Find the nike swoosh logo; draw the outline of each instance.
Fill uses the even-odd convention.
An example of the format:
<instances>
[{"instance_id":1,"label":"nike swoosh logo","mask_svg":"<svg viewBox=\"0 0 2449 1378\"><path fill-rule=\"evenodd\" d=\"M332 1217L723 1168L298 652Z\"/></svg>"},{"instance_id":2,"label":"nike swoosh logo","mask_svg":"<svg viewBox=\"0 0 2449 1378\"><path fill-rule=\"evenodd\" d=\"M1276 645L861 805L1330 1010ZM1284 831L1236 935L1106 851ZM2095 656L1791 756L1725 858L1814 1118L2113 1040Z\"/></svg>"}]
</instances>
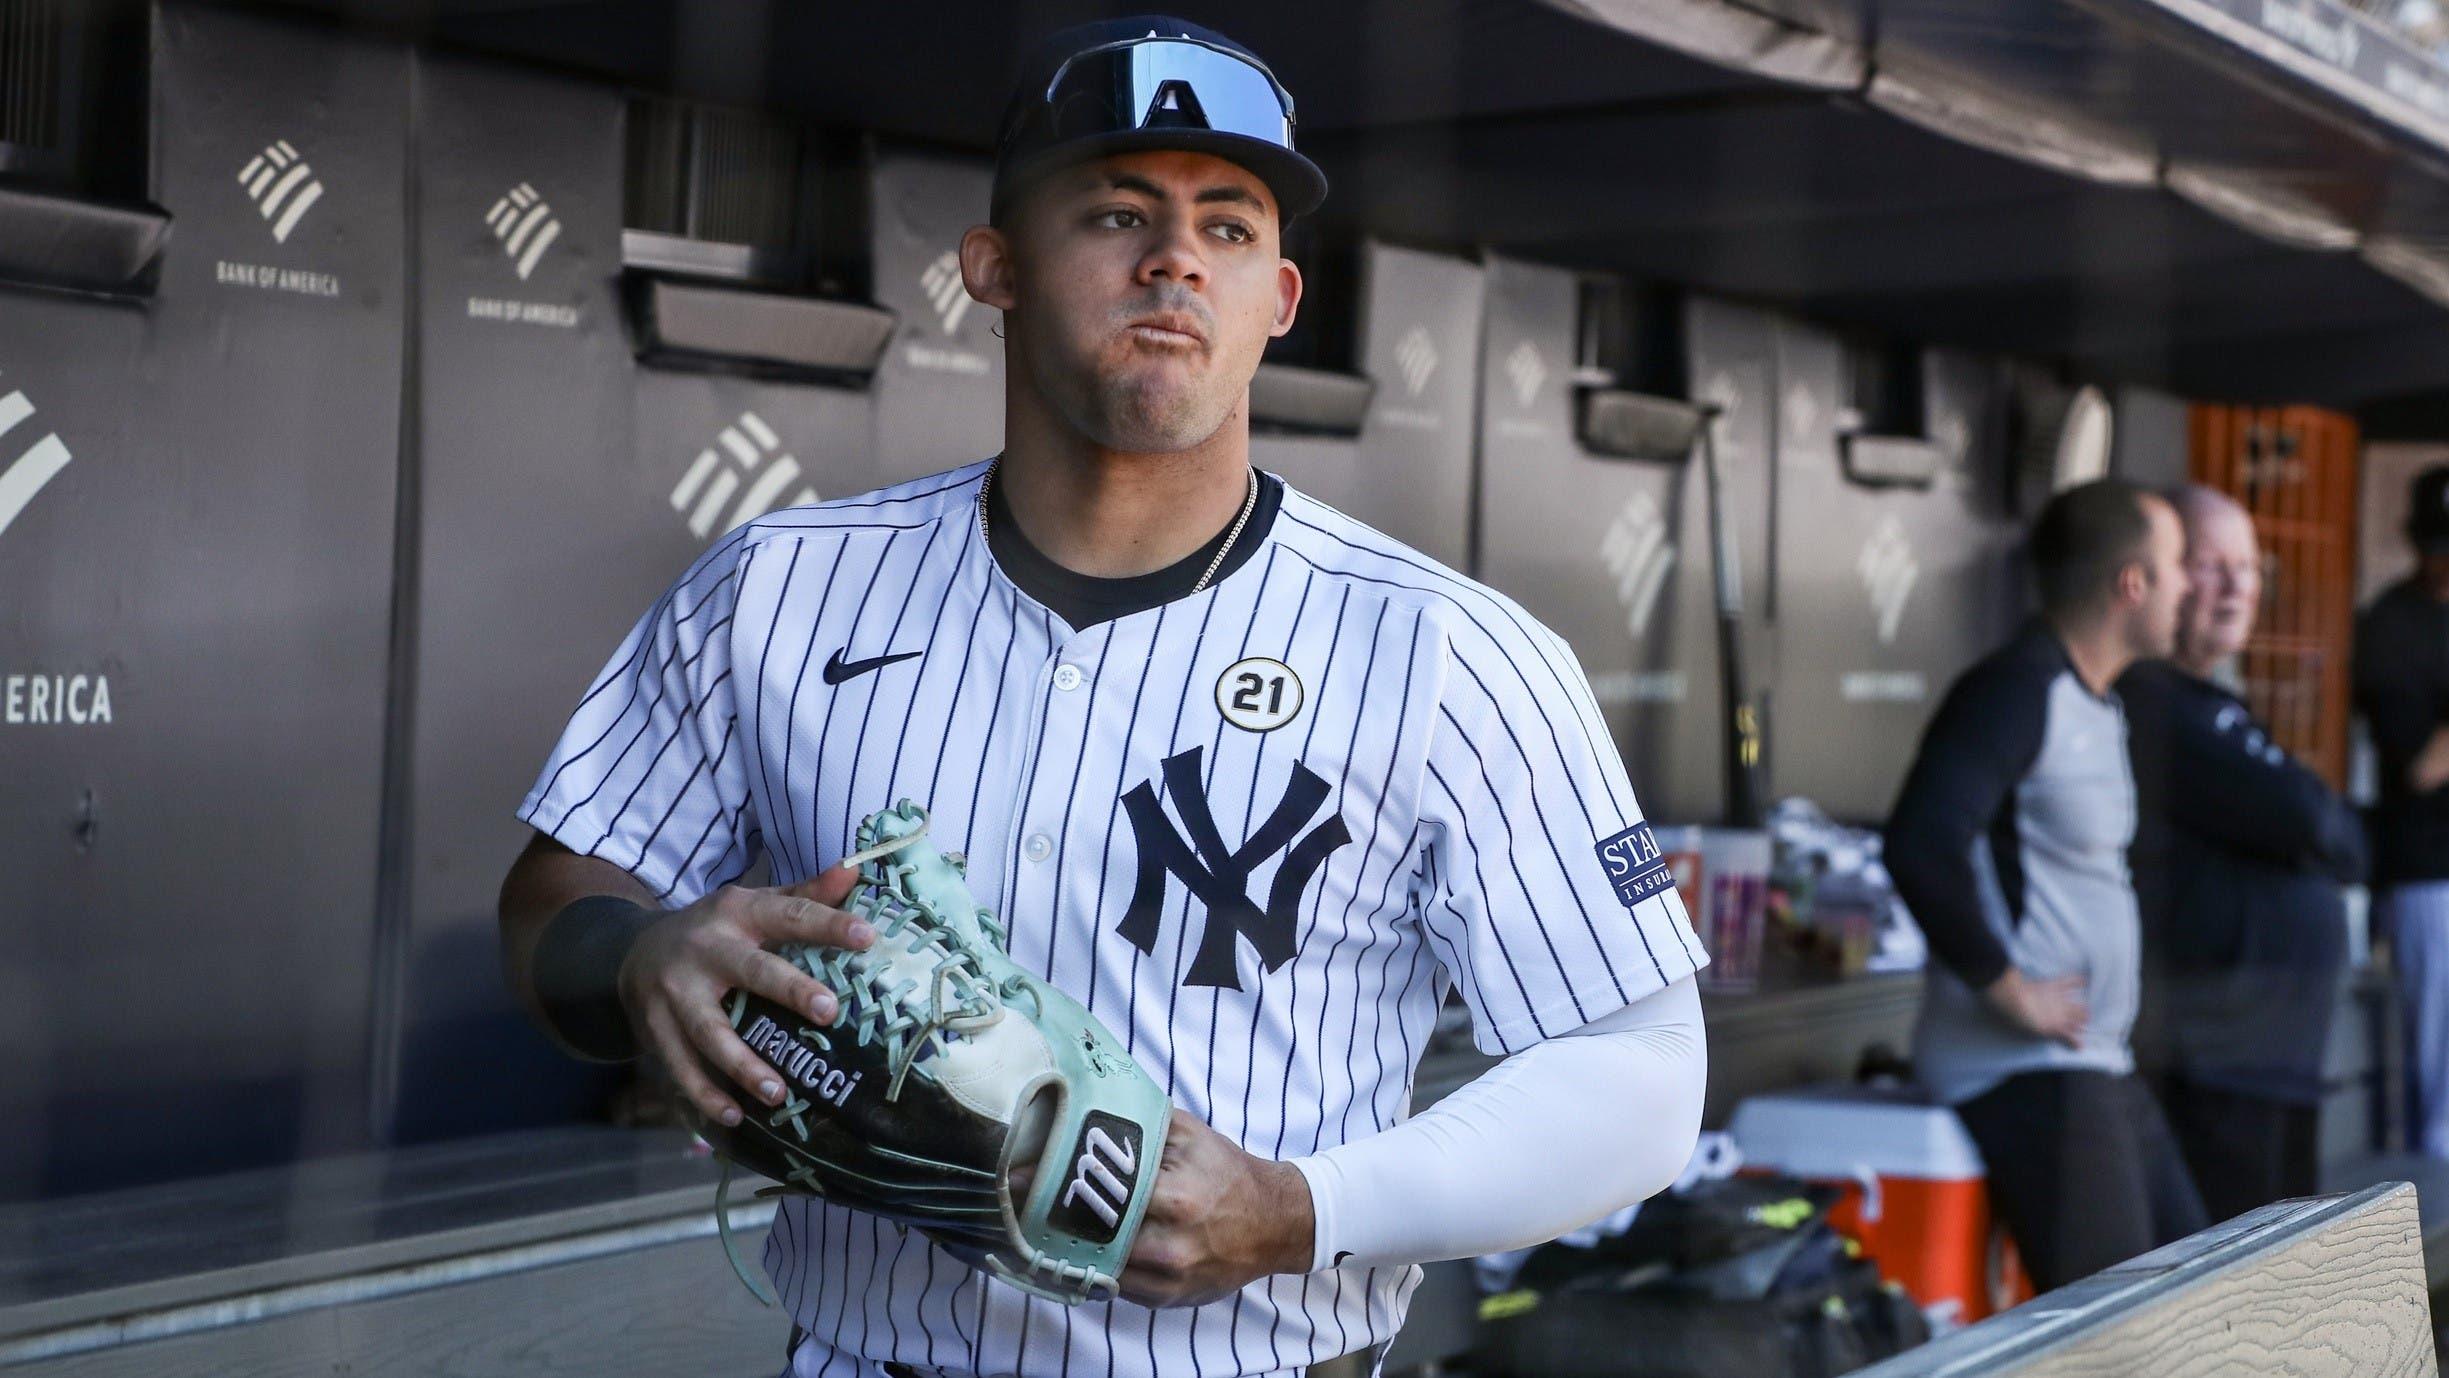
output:
<instances>
[{"instance_id":1,"label":"nike swoosh logo","mask_svg":"<svg viewBox=\"0 0 2449 1378\"><path fill-rule=\"evenodd\" d=\"M847 662L842 659L842 651L836 650L823 668L823 680L830 685L836 685L892 664L921 656L923 652L900 653Z\"/></svg>"}]
</instances>

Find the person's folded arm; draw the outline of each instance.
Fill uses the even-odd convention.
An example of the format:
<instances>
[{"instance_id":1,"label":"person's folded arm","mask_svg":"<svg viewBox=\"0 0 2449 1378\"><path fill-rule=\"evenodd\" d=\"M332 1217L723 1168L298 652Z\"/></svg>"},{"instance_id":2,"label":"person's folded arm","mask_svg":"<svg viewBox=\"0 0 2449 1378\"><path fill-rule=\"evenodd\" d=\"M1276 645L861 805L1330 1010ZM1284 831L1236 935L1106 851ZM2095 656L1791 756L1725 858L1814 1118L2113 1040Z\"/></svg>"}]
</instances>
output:
<instances>
[{"instance_id":1,"label":"person's folded arm","mask_svg":"<svg viewBox=\"0 0 2449 1378\"><path fill-rule=\"evenodd\" d=\"M2319 777L2275 743L2241 707L2228 706L2217 713L2173 712L2165 720L2171 786L2158 793L2176 826L2218 846L2285 865L2316 868L2351 879L2361 878L2363 854L2360 824L2346 803Z\"/></svg>"},{"instance_id":2,"label":"person's folded arm","mask_svg":"<svg viewBox=\"0 0 2449 1378\"><path fill-rule=\"evenodd\" d=\"M1313 1268L1409 1264L1493 1253L1546 1241L1653 1195L1676 1181L1697 1140L1706 1078L1705 1038L1695 980L1687 976L1577 1030L1527 1047L1408 1121L1377 1134L1292 1161L1309 1183L1314 1211Z\"/></svg>"}]
</instances>

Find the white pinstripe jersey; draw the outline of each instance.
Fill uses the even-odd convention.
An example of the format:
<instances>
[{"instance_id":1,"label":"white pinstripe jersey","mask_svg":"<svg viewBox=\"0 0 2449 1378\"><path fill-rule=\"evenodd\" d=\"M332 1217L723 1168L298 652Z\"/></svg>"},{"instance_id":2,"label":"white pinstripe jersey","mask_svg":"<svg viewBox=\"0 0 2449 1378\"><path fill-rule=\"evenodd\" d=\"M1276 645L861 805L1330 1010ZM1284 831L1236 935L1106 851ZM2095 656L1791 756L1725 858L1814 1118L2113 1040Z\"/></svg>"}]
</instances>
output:
<instances>
[{"instance_id":1,"label":"white pinstripe jersey","mask_svg":"<svg viewBox=\"0 0 2449 1378\"><path fill-rule=\"evenodd\" d=\"M1200 593L1076 631L1012 584L982 543L976 513L983 463L860 496L777 512L734 531L704 554L630 632L581 703L519 815L573 849L621 864L675 908L739 877L762 852L778 885L814 875L844 853L861 817L906 796L930 809L941 845L967 852L972 888L1010 927L1012 957L1085 1002L1183 1106L1260 1157L1291 1158L1386 1129L1406 1117L1415 1067L1449 987L1467 999L1482 1050L1506 1054L1609 1013L1694 971L1703 961L1579 667L1565 644L1511 601L1288 487L1278 516L1248 560ZM1216 1375L1286 1372L1393 1337L1420 1270L1354 1267L1266 1279L1207 1307L1151 1311L1123 1301L1067 1309L990 1282L910 1230L808 1198L784 1197L763 1260L807 1341L794 1356L798 1373L875 1374L883 1360L971 1374Z\"/></svg>"}]
</instances>

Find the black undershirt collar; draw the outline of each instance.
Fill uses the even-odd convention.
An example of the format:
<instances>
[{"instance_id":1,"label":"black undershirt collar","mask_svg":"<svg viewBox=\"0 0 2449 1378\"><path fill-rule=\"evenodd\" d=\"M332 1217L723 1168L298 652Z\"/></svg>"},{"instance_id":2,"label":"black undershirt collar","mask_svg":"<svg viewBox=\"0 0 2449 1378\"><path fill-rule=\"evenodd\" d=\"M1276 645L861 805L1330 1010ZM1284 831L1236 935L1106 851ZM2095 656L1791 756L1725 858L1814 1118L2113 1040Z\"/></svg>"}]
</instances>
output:
<instances>
[{"instance_id":1,"label":"black undershirt collar","mask_svg":"<svg viewBox=\"0 0 2449 1378\"><path fill-rule=\"evenodd\" d=\"M989 483L987 499L989 551L1012 582L1078 631L1187 596L1232 530L1230 522L1194 552L1170 566L1136 576L1108 578L1083 575L1058 564L1029 541L1014 518L1000 483ZM1214 588L1249 560L1263 543L1282 501L1283 482L1262 470L1258 476L1258 495L1248 523L1208 586Z\"/></svg>"}]
</instances>

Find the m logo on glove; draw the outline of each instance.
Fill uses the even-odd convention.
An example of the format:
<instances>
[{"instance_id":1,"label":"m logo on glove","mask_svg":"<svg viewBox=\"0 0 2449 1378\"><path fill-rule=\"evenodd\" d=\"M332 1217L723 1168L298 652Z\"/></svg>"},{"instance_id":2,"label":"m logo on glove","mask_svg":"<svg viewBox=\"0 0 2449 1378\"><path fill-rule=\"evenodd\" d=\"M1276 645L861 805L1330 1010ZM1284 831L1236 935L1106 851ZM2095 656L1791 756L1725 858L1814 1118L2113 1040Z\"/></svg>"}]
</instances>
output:
<instances>
[{"instance_id":1,"label":"m logo on glove","mask_svg":"<svg viewBox=\"0 0 2449 1378\"><path fill-rule=\"evenodd\" d=\"M1052 1223L1101 1244L1112 1239L1134 1190L1141 1143L1139 1127L1125 1120L1100 1112L1089 1113L1075 1158L1073 1175L1050 1216Z\"/></svg>"}]
</instances>

